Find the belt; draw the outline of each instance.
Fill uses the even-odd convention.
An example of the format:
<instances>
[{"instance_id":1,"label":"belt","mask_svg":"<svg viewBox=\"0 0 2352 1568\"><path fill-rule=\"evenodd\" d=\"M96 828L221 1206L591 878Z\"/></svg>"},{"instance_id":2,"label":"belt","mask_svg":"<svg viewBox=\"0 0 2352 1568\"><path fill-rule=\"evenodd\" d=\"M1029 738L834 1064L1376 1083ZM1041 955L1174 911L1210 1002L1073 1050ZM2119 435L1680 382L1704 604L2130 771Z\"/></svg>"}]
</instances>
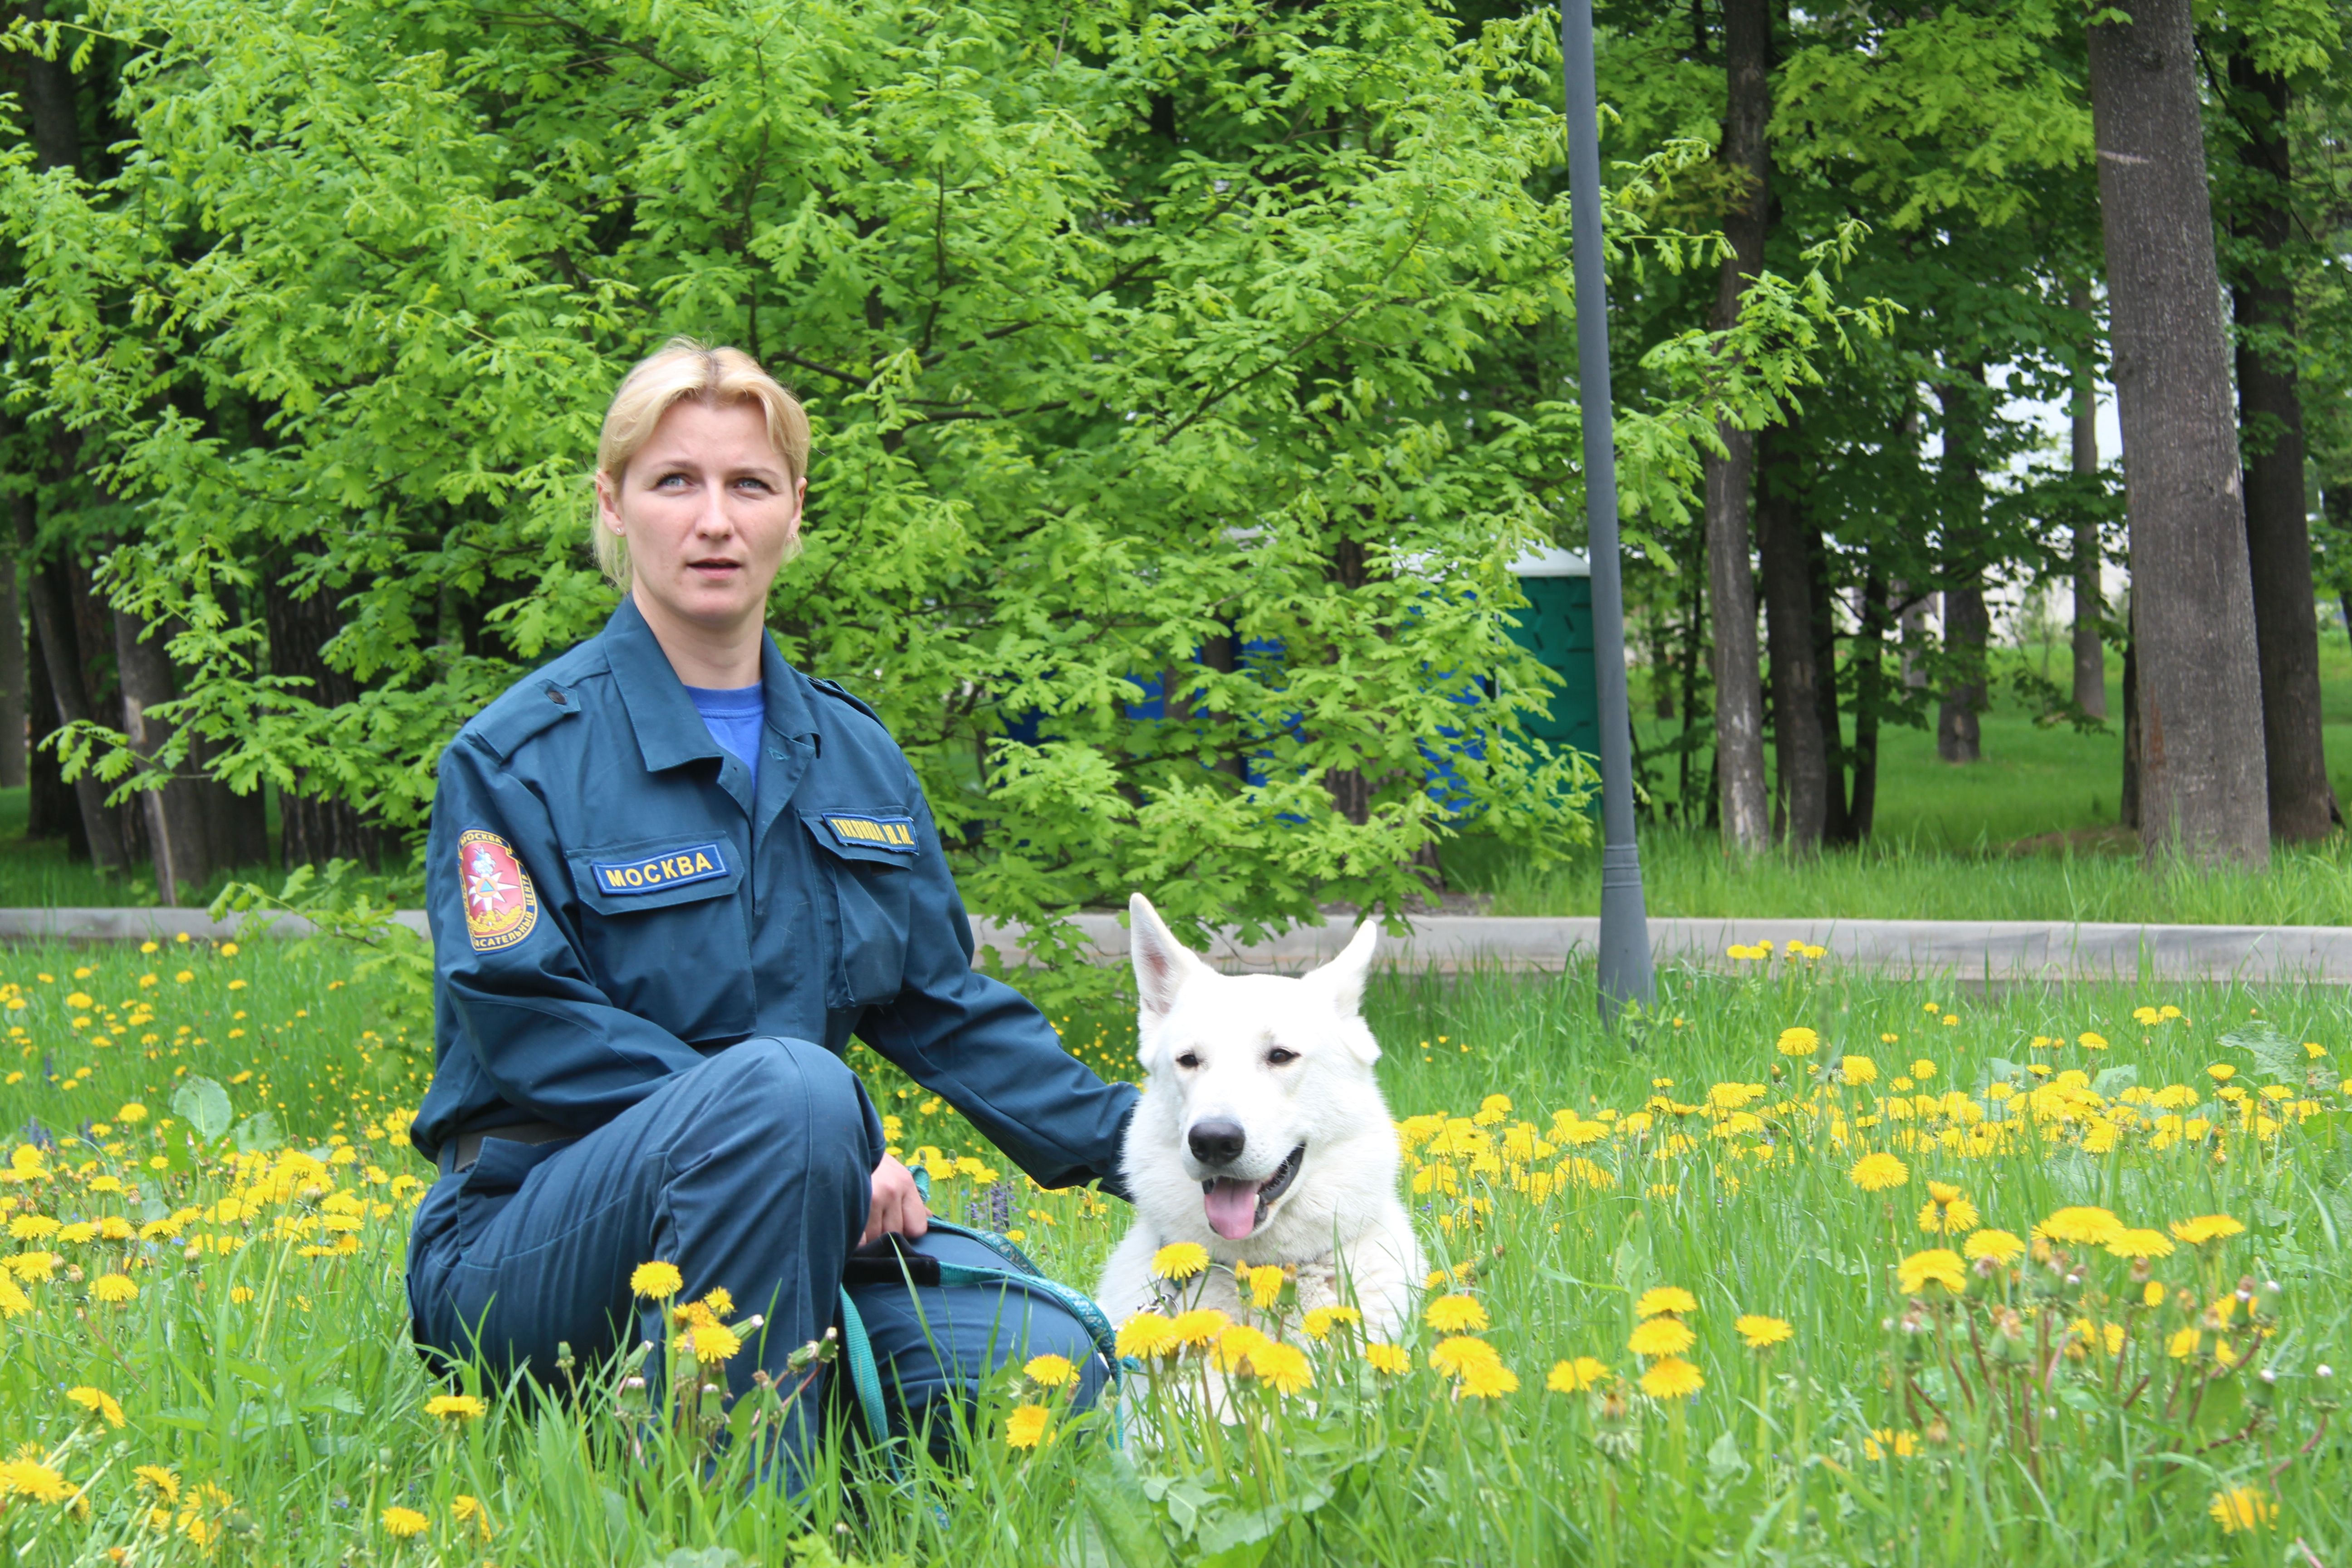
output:
<instances>
[{"instance_id":1,"label":"belt","mask_svg":"<svg viewBox=\"0 0 2352 1568\"><path fill-rule=\"evenodd\" d=\"M478 1162L484 1139L491 1138L530 1145L537 1145L572 1139L582 1135L574 1130L547 1122L508 1125L460 1134L439 1147L438 1163L443 1175L466 1171Z\"/></svg>"}]
</instances>

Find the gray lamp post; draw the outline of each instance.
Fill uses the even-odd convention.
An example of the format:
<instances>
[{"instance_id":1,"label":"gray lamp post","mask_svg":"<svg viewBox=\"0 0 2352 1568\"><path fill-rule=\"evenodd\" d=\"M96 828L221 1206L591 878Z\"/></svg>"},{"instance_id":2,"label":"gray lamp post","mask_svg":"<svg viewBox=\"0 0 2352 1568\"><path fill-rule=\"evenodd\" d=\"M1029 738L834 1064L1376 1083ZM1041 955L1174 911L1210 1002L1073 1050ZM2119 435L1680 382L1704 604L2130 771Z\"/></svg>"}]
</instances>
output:
<instances>
[{"instance_id":1,"label":"gray lamp post","mask_svg":"<svg viewBox=\"0 0 2352 1568\"><path fill-rule=\"evenodd\" d=\"M1631 728L1627 686L1603 253L1591 0L1562 0L1561 14L1580 399L1591 577L1595 667L1602 795L1603 850L1598 963L1600 1005L1604 1020L1612 1023L1629 1003L1644 1011L1654 1005L1654 984L1634 823L1631 763Z\"/></svg>"}]
</instances>

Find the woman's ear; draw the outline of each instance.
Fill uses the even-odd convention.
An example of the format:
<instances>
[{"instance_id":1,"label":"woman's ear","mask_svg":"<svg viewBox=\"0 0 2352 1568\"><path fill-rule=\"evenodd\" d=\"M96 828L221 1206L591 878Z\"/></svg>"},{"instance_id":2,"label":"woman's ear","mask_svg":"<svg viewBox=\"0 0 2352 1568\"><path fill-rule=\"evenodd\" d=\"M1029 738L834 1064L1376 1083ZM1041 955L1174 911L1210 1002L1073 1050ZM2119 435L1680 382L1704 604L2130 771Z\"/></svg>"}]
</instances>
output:
<instances>
[{"instance_id":1,"label":"woman's ear","mask_svg":"<svg viewBox=\"0 0 2352 1568\"><path fill-rule=\"evenodd\" d=\"M614 479L600 469L593 476L600 523L614 534L621 537L625 534L625 528L618 510L618 495Z\"/></svg>"}]
</instances>

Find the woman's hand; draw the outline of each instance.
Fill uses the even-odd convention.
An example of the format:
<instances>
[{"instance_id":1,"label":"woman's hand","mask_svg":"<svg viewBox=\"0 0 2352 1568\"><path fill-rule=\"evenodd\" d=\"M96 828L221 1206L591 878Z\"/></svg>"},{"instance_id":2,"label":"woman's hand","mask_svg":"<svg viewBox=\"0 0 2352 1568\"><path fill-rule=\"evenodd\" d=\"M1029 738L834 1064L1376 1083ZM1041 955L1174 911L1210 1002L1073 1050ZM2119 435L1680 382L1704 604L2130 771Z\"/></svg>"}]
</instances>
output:
<instances>
[{"instance_id":1,"label":"woman's hand","mask_svg":"<svg viewBox=\"0 0 2352 1568\"><path fill-rule=\"evenodd\" d=\"M871 1244L885 1234L900 1234L911 1239L922 1237L928 1229L929 1212L918 1190L911 1172L896 1158L887 1155L873 1172L869 1216L860 1245Z\"/></svg>"}]
</instances>

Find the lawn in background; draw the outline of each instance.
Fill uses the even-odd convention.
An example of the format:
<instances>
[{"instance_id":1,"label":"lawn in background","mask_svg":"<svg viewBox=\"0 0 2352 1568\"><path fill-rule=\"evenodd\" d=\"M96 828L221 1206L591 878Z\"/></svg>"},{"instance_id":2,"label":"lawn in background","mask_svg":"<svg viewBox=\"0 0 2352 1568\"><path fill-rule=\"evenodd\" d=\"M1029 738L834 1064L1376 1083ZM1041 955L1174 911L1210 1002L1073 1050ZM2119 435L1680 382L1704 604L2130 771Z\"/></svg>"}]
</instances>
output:
<instances>
[{"instance_id":1,"label":"lawn in background","mask_svg":"<svg viewBox=\"0 0 2352 1568\"><path fill-rule=\"evenodd\" d=\"M1452 1301L1404 1337L1402 1372L1380 1373L1343 1323L1319 1342L1285 1331L1312 1384L1286 1396L1242 1376L1234 1427L1153 1415L1199 1379L1199 1352L1153 1362L1117 1451L1045 1382L1010 1372L987 1396L963 1471L865 1469L802 1518L741 1481L748 1445L713 1462L639 1415L631 1392L593 1375L568 1405L479 1380L453 1392L430 1382L407 1345L400 1268L409 1209L433 1174L403 1141L424 1069L388 1006L334 949L263 942L13 951L0 965L12 1264L0 1370L1 1531L22 1562L662 1563L721 1547L753 1562L1155 1563L1495 1563L2281 1562L2298 1540L2327 1563L2352 1551L2352 1447L2330 1416L2352 1352L2352 1131L2328 1072L2347 1047L2339 996L2325 989L2019 987L1992 997L1778 962L1734 977L1668 972L1659 1022L1633 1053L1596 1025L1590 979L1376 979L1369 999L1417 1221ZM1055 1277L1084 1285L1127 1220L1118 1203L1033 1189L948 1110L861 1049L853 1052L905 1153L934 1167L940 1212L1013 1231ZM1992 1229L2024 1238L2042 1221L2069 1237L2111 1226L2121 1250L2060 1239L2056 1267L1919 1263ZM1062 1020L1069 1046L1110 1076L1133 1075L1131 1024L1109 1011ZM2294 1055L2281 1074L2221 1037L2269 1023ZM2200 1244L2172 1238L2172 1226L2218 1214L2246 1229ZM239 1131L192 1159L183 1140L196 1115ZM194 1079L221 1086L226 1107L173 1106ZM1949 1183L1977 1213L1966 1226L1930 1183Z\"/></svg>"}]
</instances>

